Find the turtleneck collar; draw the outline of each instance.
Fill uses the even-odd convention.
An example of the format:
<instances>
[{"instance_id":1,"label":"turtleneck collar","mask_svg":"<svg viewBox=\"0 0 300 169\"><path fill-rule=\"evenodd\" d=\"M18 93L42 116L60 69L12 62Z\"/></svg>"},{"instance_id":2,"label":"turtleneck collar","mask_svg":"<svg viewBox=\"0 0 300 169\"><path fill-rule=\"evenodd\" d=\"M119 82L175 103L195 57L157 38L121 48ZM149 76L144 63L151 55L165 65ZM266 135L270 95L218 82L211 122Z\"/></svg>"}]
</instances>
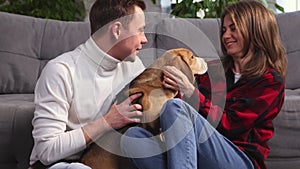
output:
<instances>
[{"instance_id":1,"label":"turtleneck collar","mask_svg":"<svg viewBox=\"0 0 300 169\"><path fill-rule=\"evenodd\" d=\"M121 61L116 59L109 55L99 48L94 40L93 40L91 36L86 42L85 45L86 50L85 51L86 55L97 65L99 66L106 71L110 71L116 68L119 63L121 63Z\"/></svg>"}]
</instances>

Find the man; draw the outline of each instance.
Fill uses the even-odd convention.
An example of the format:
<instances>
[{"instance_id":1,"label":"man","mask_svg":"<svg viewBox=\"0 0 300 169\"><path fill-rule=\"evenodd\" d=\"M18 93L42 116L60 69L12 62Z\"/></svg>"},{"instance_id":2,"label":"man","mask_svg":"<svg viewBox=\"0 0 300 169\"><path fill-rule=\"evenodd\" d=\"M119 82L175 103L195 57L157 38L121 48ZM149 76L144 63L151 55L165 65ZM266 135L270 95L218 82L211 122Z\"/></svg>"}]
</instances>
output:
<instances>
[{"instance_id":1,"label":"man","mask_svg":"<svg viewBox=\"0 0 300 169\"><path fill-rule=\"evenodd\" d=\"M51 169L60 168L90 168L82 164L73 161L78 161L83 150L94 140L100 137L106 132L113 129L120 128L130 123L136 122L140 122L139 116L142 116L141 105L137 104L130 104L131 100L138 98L139 94L133 95L121 103L113 103L114 97L121 89L127 83L141 72L143 71L144 67L141 61L136 55L138 52L147 41L144 33L145 23L145 18L144 13L145 5L143 0L97 0L93 5L90 12L91 37L86 42L75 49L74 51L68 52L52 60L45 66L36 86L35 93L35 101L36 107L32 123L33 129L34 145L30 159L30 164L34 166L38 165L43 165Z\"/></svg>"}]
</instances>

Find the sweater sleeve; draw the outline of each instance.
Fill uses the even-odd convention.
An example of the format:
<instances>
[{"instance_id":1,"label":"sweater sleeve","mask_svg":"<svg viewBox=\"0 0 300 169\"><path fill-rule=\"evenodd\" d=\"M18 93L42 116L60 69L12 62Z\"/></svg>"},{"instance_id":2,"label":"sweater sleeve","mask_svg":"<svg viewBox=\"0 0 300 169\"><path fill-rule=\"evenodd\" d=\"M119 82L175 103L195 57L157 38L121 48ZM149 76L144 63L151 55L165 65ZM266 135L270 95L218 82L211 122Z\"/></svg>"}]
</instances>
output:
<instances>
[{"instance_id":1,"label":"sweater sleeve","mask_svg":"<svg viewBox=\"0 0 300 169\"><path fill-rule=\"evenodd\" d=\"M70 71L67 67L60 63L49 63L44 69L35 89L35 106L34 118L32 122L34 128L32 133L35 143L33 151L36 159L41 161L43 164L48 165L56 161L63 159L81 151L86 147L86 145L83 133L80 127L73 130L67 129L68 117L68 111L70 107L72 95L73 95L72 91Z\"/></svg>"}]
</instances>

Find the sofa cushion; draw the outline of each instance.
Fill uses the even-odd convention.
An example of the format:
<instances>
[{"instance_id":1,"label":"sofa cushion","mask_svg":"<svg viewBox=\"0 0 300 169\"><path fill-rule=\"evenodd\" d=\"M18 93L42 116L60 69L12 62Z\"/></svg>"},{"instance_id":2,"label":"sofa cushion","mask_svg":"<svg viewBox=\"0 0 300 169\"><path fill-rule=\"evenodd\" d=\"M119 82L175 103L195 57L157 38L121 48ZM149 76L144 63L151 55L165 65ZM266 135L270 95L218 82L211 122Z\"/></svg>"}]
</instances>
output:
<instances>
[{"instance_id":1,"label":"sofa cushion","mask_svg":"<svg viewBox=\"0 0 300 169\"><path fill-rule=\"evenodd\" d=\"M89 36L89 28L88 23L82 22L67 22L52 20L42 19L19 15L0 12L0 22L4 24L0 28L0 32L6 32L1 34L0 43L0 94L19 93L33 93L34 88L40 72L48 60L53 58L62 53L73 49L86 40Z\"/></svg>"},{"instance_id":2,"label":"sofa cushion","mask_svg":"<svg viewBox=\"0 0 300 169\"><path fill-rule=\"evenodd\" d=\"M270 158L266 160L267 169L298 169L300 165L300 157L295 157L297 158Z\"/></svg>"},{"instance_id":3,"label":"sofa cushion","mask_svg":"<svg viewBox=\"0 0 300 169\"><path fill-rule=\"evenodd\" d=\"M219 39L219 20L215 19L192 19L170 18L165 18L158 24L157 29L157 36L156 38L158 50L158 57L166 50L174 48L183 47L191 49L195 54L208 60L213 59L219 58L221 54Z\"/></svg>"},{"instance_id":4,"label":"sofa cushion","mask_svg":"<svg viewBox=\"0 0 300 169\"><path fill-rule=\"evenodd\" d=\"M271 151L269 157L274 158L281 158L300 157L299 130L300 132L300 89L295 90L291 90L287 89L284 104L281 111L278 116L274 121L275 132L274 137L270 140L269 144Z\"/></svg>"},{"instance_id":5,"label":"sofa cushion","mask_svg":"<svg viewBox=\"0 0 300 169\"><path fill-rule=\"evenodd\" d=\"M299 32L300 24L299 19L300 21L300 11L295 11L297 12L284 13L276 15L279 27L280 33L281 38L284 45L285 46L288 57L288 65L286 81L286 88L291 89L295 89L300 88L300 76L298 76L300 73L300 67L299 69L300 61L300 33L296 33Z\"/></svg>"},{"instance_id":6,"label":"sofa cushion","mask_svg":"<svg viewBox=\"0 0 300 169\"><path fill-rule=\"evenodd\" d=\"M88 39L90 34L89 23L87 22L66 22L54 20L47 20L43 34L43 39L42 41L40 55L38 55L40 60L48 60L53 58L61 54L74 49L75 48L80 44L84 42Z\"/></svg>"},{"instance_id":7,"label":"sofa cushion","mask_svg":"<svg viewBox=\"0 0 300 169\"><path fill-rule=\"evenodd\" d=\"M21 169L27 168L29 164L29 159L31 151L33 145L33 141L31 132L32 130L31 121L33 117L34 105L33 100L34 94L11 94L9 95L0 95L0 137L1 135L0 144L0 168L8 169L12 169L16 168Z\"/></svg>"},{"instance_id":8,"label":"sofa cushion","mask_svg":"<svg viewBox=\"0 0 300 169\"><path fill-rule=\"evenodd\" d=\"M28 93L33 91L38 74L39 67L39 63L36 59L39 54L42 41L42 34L44 27L45 21L38 19L32 19L29 17L6 13L0 12L0 22L6 24L2 24L0 28L0 32L2 32L0 40L0 93L16 93L21 92Z\"/></svg>"}]
</instances>

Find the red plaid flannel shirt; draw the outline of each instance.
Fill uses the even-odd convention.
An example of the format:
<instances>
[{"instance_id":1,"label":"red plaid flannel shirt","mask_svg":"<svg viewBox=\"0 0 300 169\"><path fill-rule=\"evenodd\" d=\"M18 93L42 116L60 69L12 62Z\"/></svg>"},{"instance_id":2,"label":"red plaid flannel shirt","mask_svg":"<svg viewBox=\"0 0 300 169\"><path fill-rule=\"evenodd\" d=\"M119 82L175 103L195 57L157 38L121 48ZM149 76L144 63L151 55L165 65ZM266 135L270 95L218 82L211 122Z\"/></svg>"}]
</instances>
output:
<instances>
[{"instance_id":1,"label":"red plaid flannel shirt","mask_svg":"<svg viewBox=\"0 0 300 169\"><path fill-rule=\"evenodd\" d=\"M199 90L195 90L192 97L183 99L193 106L202 115L222 134L230 140L248 155L257 169L265 169L266 167L264 162L270 150L266 142L272 138L274 131L272 121L278 114L282 106L284 99L284 88L285 86L284 81L278 73L273 69L268 69L261 77L252 79L241 79L234 84L234 75L231 70L222 76L220 66L210 66L207 74L195 76L196 80L196 84Z\"/></svg>"}]
</instances>

